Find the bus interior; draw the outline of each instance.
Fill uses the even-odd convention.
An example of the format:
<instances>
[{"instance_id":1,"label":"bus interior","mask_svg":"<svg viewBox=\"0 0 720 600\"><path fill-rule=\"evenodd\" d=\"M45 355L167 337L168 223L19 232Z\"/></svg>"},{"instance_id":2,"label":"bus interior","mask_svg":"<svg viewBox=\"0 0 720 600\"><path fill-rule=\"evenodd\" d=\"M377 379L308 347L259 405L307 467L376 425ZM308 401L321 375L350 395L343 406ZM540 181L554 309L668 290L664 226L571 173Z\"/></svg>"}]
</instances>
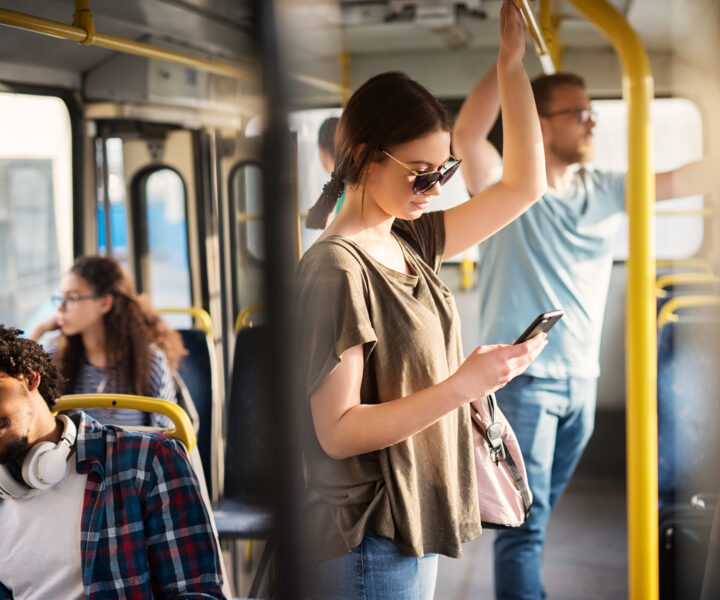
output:
<instances>
[{"instance_id":1,"label":"bus interior","mask_svg":"<svg viewBox=\"0 0 720 600\"><path fill-rule=\"evenodd\" d=\"M300 400L292 383L292 293L288 282L299 256L319 235L303 221L327 179L317 152L318 127L328 116L339 116L350 93L371 76L386 70L404 71L427 87L455 115L465 97L498 56L500 0L257 0L0 0L0 322L28 331L54 311L50 298L75 258L86 253L112 256L131 272L137 287L181 334L189 353L180 370L199 417L198 448L234 597L298 598L299 505L302 483L293 472L294 411ZM717 482L688 491L688 510L705 513L707 523L698 546L677 538L673 563L658 559L660 547L672 543L673 529L635 527L637 515L658 520L657 489L631 500L629 490L636 473L667 461L682 463L696 433L720 473L718 446L720 258L717 179L708 194L668 201L627 218L617 238L603 331L595 432L568 491L551 520L544 570L549 596L556 599L698 598L719 566L710 535L713 513L717 530ZM641 144L657 172L717 153L720 126L720 5L714 0L528 0L555 69L582 74L598 117L594 135L597 167L626 171L634 161L627 97L635 83L625 64L642 53L649 67L649 135ZM436 597L448 600L492 597L491 532L465 547L465 559L441 559ZM465 353L483 342L478 336L477 254L472 251L446 261L439 274L457 297ZM637 43L630 55L592 19L605 10L627 25ZM469 198L460 174L433 201L431 209L451 207ZM636 364L627 349L637 323L651 312L654 324ZM639 219L650 223L644 262L630 267L639 243L631 241ZM637 363L645 366L639 412L628 418ZM524 63L531 78L544 71L530 36ZM637 463L628 443L652 448L657 462ZM234 526L233 510L252 505L246 529ZM665 405L673 407L670 429L652 427ZM638 422L650 423L650 434L633 429ZM658 588L671 572L671 592ZM500 146L502 132L497 124L492 139ZM635 280L641 280L642 294L630 291Z\"/></svg>"}]
</instances>

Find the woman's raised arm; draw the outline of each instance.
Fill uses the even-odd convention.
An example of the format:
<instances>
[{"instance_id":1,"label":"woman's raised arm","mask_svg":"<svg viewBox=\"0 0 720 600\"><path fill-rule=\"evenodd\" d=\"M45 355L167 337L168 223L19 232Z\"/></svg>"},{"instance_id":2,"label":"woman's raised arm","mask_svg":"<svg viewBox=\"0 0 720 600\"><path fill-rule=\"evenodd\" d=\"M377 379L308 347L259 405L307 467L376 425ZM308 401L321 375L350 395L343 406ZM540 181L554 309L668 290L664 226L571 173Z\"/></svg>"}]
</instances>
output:
<instances>
[{"instance_id":1,"label":"woman's raised arm","mask_svg":"<svg viewBox=\"0 0 720 600\"><path fill-rule=\"evenodd\" d=\"M543 143L539 120L529 80L522 64L522 59L525 49L525 33L520 15L510 0L505 0L501 12L501 38L497 66L498 87L502 109L503 137L503 171L499 181L461 205L445 211L446 242L445 257L451 257L471 247L490 236L523 213L543 194L546 188L546 179Z\"/></svg>"}]
</instances>

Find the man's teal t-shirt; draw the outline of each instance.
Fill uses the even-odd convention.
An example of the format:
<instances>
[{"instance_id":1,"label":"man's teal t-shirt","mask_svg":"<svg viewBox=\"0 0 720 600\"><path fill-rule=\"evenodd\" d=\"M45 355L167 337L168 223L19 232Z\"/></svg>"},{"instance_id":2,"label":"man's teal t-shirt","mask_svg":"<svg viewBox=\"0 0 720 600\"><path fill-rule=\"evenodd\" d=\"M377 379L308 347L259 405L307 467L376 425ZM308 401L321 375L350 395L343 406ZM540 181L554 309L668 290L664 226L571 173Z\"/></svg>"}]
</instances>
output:
<instances>
[{"instance_id":1,"label":"man's teal t-shirt","mask_svg":"<svg viewBox=\"0 0 720 600\"><path fill-rule=\"evenodd\" d=\"M571 377L594 378L599 375L599 350L603 316L611 272L613 242L619 226L624 205L624 174L587 169L576 172L570 191L562 197L551 189L525 213L479 246L480 344L512 343L540 313L561 307L565 314L548 335L548 345L525 373L536 377L561 379Z\"/></svg>"}]
</instances>

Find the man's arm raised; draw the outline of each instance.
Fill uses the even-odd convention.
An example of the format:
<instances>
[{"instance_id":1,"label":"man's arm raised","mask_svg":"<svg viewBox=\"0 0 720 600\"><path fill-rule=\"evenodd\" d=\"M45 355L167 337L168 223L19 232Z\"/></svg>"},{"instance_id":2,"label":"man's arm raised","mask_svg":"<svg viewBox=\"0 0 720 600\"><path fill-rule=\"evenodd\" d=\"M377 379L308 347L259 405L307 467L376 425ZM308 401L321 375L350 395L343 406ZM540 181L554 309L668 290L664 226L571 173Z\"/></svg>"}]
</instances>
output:
<instances>
[{"instance_id":1,"label":"man's arm raised","mask_svg":"<svg viewBox=\"0 0 720 600\"><path fill-rule=\"evenodd\" d=\"M494 65L476 85L461 106L453 128L453 151L455 156L463 160L461 170L470 194L474 195L483 190L500 178L502 167L500 154L487 138L499 114L500 104L497 76L497 65Z\"/></svg>"}]
</instances>

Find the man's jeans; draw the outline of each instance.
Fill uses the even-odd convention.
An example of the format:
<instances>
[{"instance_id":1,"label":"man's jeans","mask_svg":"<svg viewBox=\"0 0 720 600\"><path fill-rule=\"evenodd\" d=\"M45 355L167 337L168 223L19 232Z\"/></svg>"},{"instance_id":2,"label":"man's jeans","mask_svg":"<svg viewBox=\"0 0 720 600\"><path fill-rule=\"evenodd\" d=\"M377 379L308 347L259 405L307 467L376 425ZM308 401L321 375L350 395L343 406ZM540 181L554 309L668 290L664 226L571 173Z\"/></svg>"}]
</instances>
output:
<instances>
[{"instance_id":1,"label":"man's jeans","mask_svg":"<svg viewBox=\"0 0 720 600\"><path fill-rule=\"evenodd\" d=\"M543 547L550 512L563 492L593 431L596 400L597 379L546 379L520 375L496 393L499 406L509 421L518 439L527 470L533 501L528 522L516 529L498 530L494 544L495 591L497 600L538 600L546 597L541 578Z\"/></svg>"}]
</instances>

